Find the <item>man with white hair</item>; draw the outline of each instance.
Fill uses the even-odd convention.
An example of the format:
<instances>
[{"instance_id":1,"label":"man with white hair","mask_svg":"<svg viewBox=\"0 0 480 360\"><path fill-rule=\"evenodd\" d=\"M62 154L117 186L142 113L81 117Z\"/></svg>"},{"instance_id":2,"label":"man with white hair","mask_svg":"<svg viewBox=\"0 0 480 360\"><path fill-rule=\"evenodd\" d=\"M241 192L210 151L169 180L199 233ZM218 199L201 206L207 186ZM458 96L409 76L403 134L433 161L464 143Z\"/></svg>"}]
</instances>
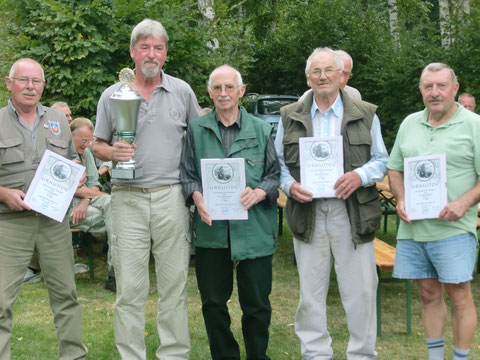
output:
<instances>
[{"instance_id":1,"label":"man with white hair","mask_svg":"<svg viewBox=\"0 0 480 360\"><path fill-rule=\"evenodd\" d=\"M53 109L55 109L63 113L66 117L68 121L68 123L71 123L73 119L72 117L72 113L69 106L66 102L56 102L50 107Z\"/></svg>"},{"instance_id":2,"label":"man with white hair","mask_svg":"<svg viewBox=\"0 0 480 360\"><path fill-rule=\"evenodd\" d=\"M242 309L242 327L247 359L266 360L271 312L269 297L272 285L272 256L276 249L276 204L280 171L273 141L271 125L247 113L244 108L239 107L239 101L246 89L238 70L224 64L213 71L209 77L208 92L215 105L212 111L190 123L182 153L181 176L184 196L188 204L196 204L193 222L195 231L193 240L196 250L196 275L202 301L202 310L209 340L212 359L240 359L239 347L230 328L230 318L227 305L232 293L234 274L236 269L240 305ZM240 202L248 212L248 220L212 220L205 206L202 186L200 161L205 158L245 158L246 187L241 194Z\"/></svg>"},{"instance_id":3,"label":"man with white hair","mask_svg":"<svg viewBox=\"0 0 480 360\"><path fill-rule=\"evenodd\" d=\"M347 360L373 359L376 355L376 292L378 281L376 271L373 238L382 218L375 182L384 179L388 157L382 137L375 105L351 98L340 86L344 76L343 62L339 54L328 48L317 48L307 60L305 71L307 83L313 90L305 99L283 107L275 143L281 167L281 189L287 194L286 219L293 234L295 254L300 281L300 298L295 318L295 331L301 342L301 351L304 359L329 359L333 357L332 341L327 328L326 303L332 265L336 272L341 298L346 314L350 337L347 349ZM313 198L313 194L302 186L300 178L299 139L303 137L323 137L342 136L344 160L343 164L344 174L337 179L334 185L335 197Z\"/></svg>"},{"instance_id":4,"label":"man with white hair","mask_svg":"<svg viewBox=\"0 0 480 360\"><path fill-rule=\"evenodd\" d=\"M142 98L138 116L138 123L135 142L133 146L124 141L118 141L114 135L117 131L110 96L122 86L119 82L104 91L98 104L96 126L94 134L96 138L93 149L97 157L105 161L127 161L133 158L143 170L143 176L133 180L112 179L112 247L117 289L117 297L114 313L115 340L122 359L133 360L146 360L145 333L145 306L149 291L149 257L153 254L157 279L158 301L157 329L161 344L155 355L161 360L188 359L190 346L186 298L190 244L189 225L189 213L184 201L181 190L179 165L184 134L189 122L198 116L198 103L192 89L186 82L168 75L162 70L167 54L168 35L162 24L147 18L135 26L131 34L130 54L135 63L135 80L131 86Z\"/></svg>"},{"instance_id":5,"label":"man with white hair","mask_svg":"<svg viewBox=\"0 0 480 360\"><path fill-rule=\"evenodd\" d=\"M81 309L77 298L74 274L74 261L71 234L69 228L68 216L59 222L32 210L24 201L27 192L45 151L49 150L69 159L78 159L68 124L63 114L42 105L40 101L45 85L44 73L40 64L33 59L23 58L14 63L5 82L11 96L6 107L0 108L0 145L0 246L0 360L12 358L10 344L13 316L13 306L28 264L35 250L37 251L46 282L58 340L58 360L78 360L87 358L87 350L82 342ZM42 336L32 331L24 336ZM28 346L29 341L25 341L23 346Z\"/></svg>"},{"instance_id":6,"label":"man with white hair","mask_svg":"<svg viewBox=\"0 0 480 360\"><path fill-rule=\"evenodd\" d=\"M343 61L343 77L340 82L340 88L352 98L360 100L362 99L361 94L357 89L348 85L347 84L349 80L352 76L353 64L353 60L351 56L347 52L343 50L336 50L335 53L339 55ZM307 94L313 90L309 89L301 96L299 100L304 100Z\"/></svg>"}]
</instances>

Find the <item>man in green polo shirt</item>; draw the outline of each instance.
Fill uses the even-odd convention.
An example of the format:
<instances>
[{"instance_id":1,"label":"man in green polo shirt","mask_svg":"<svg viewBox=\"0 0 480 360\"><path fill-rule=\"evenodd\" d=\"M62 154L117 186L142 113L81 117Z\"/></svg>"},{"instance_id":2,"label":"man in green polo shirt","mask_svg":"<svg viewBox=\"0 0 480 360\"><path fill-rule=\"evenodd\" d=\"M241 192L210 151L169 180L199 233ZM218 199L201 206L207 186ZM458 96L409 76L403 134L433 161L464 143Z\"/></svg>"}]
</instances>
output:
<instances>
[{"instance_id":1,"label":"man in green polo shirt","mask_svg":"<svg viewBox=\"0 0 480 360\"><path fill-rule=\"evenodd\" d=\"M476 254L476 232L477 204L480 200L480 187L478 183L480 170L480 117L460 106L455 100L459 85L454 72L447 64L431 63L422 71L419 87L426 109L408 116L401 125L387 166L391 189L397 200L397 212L401 220L398 232L397 252L393 277L417 280L419 286L422 303L422 316L430 359L444 359L444 330L447 317L447 311L443 296L443 288L447 293L453 308L452 323L455 346L453 359L467 359L475 331L477 317L470 287ZM440 212L438 219L418 220L411 221L405 208L403 168L405 158L435 154L446 154L446 162L448 203Z\"/></svg>"}]
</instances>

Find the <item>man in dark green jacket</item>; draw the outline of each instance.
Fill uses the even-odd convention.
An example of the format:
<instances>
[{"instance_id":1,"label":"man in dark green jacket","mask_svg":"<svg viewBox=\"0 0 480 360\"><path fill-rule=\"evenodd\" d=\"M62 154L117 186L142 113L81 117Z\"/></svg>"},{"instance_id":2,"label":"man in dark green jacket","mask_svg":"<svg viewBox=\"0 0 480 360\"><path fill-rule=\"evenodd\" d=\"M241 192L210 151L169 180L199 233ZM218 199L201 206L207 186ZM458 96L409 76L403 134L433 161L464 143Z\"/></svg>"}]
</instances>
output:
<instances>
[{"instance_id":1,"label":"man in dark green jacket","mask_svg":"<svg viewBox=\"0 0 480 360\"><path fill-rule=\"evenodd\" d=\"M187 132L181 160L181 176L183 192L188 205L194 203L196 207L193 220L193 239L196 251L196 274L202 301L202 309L213 359L240 359L239 347L230 329L230 319L227 306L233 287L233 271L236 267L239 299L243 312L242 323L247 359L269 359L266 353L268 345L268 331L271 315L270 297L272 277L272 256L277 247L276 232L276 200L278 192L280 170L271 134L272 130L270 125L248 114L244 109L239 107L238 102L245 92L240 73L230 66L223 65L213 71L209 79L208 90L215 106L213 111L191 122ZM246 187L241 193L239 201L248 212L248 220L212 220L204 202L201 178L201 160L210 158L245 158Z\"/></svg>"}]
</instances>

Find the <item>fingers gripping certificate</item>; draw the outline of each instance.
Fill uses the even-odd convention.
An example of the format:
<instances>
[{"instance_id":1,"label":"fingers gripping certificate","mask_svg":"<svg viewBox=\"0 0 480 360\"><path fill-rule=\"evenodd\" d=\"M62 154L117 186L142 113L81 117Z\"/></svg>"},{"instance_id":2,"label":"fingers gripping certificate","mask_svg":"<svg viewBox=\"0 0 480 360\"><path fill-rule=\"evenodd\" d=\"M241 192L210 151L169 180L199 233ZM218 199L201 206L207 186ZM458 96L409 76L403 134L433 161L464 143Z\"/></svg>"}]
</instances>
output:
<instances>
[{"instance_id":1,"label":"fingers gripping certificate","mask_svg":"<svg viewBox=\"0 0 480 360\"><path fill-rule=\"evenodd\" d=\"M59 222L63 221L65 214L69 207L84 171L85 167L63 157L47 149L44 154L30 186L27 192L24 202L29 205L32 209Z\"/></svg>"},{"instance_id":2,"label":"fingers gripping certificate","mask_svg":"<svg viewBox=\"0 0 480 360\"><path fill-rule=\"evenodd\" d=\"M408 217L412 220L438 218L440 212L447 203L446 168L446 158L445 154L431 155L432 156L404 158L404 176L405 198L405 207Z\"/></svg>"},{"instance_id":3,"label":"fingers gripping certificate","mask_svg":"<svg viewBox=\"0 0 480 360\"><path fill-rule=\"evenodd\" d=\"M201 159L202 185L204 202L212 220L248 220L248 211L244 210L243 206L240 202L240 195L246 186L244 158L228 158L226 159Z\"/></svg>"},{"instance_id":4,"label":"fingers gripping certificate","mask_svg":"<svg viewBox=\"0 0 480 360\"><path fill-rule=\"evenodd\" d=\"M299 138L300 163L301 177L301 186L313 193L313 198L326 198L335 197L334 185L340 176L344 175L343 160L343 136L332 136L330 137L313 137Z\"/></svg>"}]
</instances>

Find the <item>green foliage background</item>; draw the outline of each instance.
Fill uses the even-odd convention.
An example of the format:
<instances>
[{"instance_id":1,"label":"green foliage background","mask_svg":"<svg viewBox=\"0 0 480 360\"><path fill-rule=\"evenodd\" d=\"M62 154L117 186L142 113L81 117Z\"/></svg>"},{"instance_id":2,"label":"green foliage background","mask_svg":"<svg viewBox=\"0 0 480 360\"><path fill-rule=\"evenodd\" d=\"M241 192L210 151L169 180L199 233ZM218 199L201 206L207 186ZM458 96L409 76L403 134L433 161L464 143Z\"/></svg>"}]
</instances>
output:
<instances>
[{"instance_id":1,"label":"green foliage background","mask_svg":"<svg viewBox=\"0 0 480 360\"><path fill-rule=\"evenodd\" d=\"M390 34L387 0L215 0L213 5L215 17L209 20L200 13L197 0L0 0L0 34L1 44L0 69L6 77L13 60L26 56L34 58L44 66L47 80L47 85L42 102L48 105L59 100L69 102L75 116L84 116L94 119L98 99L102 91L116 80L118 71L125 66L133 67L128 50L130 32L134 25L147 16L163 23L170 37L168 58L164 68L167 73L184 79L192 86L202 106L210 106L206 85L209 73L217 66L227 62L240 70L248 87L247 92L283 94L302 94L307 88L304 74L305 60L315 47L325 46L344 49L354 58L354 76L348 83L360 90L364 99L377 105L388 149L392 146L398 126L406 115L424 108L417 88L420 72L426 64L436 61L446 62L454 68L460 80L461 89L480 96L480 81L477 64L480 64L480 5L478 0L470 0L470 15L451 5L451 21L448 26L454 40L448 48L441 47L438 0L397 0L399 22L398 27L399 42L395 41ZM0 90L0 105L4 105L9 95L4 86Z\"/></svg>"}]
</instances>

